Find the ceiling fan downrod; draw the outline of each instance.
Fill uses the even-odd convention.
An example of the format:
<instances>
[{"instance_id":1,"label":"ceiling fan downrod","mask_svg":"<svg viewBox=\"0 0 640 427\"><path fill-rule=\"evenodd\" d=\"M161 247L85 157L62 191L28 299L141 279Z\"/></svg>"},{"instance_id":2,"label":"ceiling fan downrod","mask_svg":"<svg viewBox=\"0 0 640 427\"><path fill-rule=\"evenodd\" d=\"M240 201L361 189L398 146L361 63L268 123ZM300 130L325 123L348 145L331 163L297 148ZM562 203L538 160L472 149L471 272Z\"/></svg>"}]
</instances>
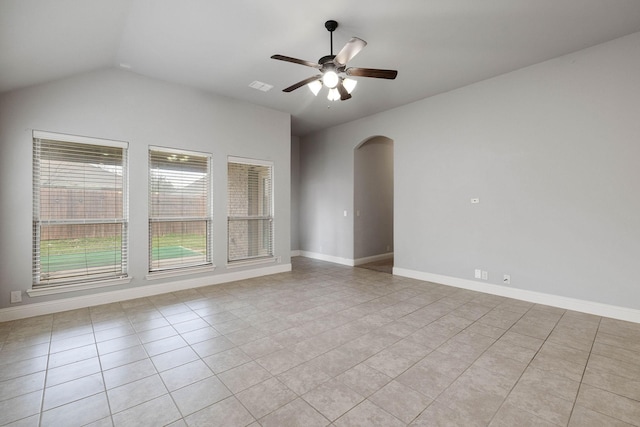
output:
<instances>
[{"instance_id":1,"label":"ceiling fan downrod","mask_svg":"<svg viewBox=\"0 0 640 427\"><path fill-rule=\"evenodd\" d=\"M325 27L330 33L330 48L331 56L333 56L333 33L338 26L338 25L337 21L333 20L329 20L325 22Z\"/></svg>"}]
</instances>

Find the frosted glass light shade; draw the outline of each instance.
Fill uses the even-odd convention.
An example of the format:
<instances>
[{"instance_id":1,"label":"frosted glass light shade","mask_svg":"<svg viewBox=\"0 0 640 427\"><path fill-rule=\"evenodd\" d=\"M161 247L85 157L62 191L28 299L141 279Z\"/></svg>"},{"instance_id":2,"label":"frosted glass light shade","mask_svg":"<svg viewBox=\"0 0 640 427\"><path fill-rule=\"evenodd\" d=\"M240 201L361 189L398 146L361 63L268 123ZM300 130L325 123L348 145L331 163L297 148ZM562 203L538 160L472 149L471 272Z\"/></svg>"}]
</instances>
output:
<instances>
[{"instance_id":1,"label":"frosted glass light shade","mask_svg":"<svg viewBox=\"0 0 640 427\"><path fill-rule=\"evenodd\" d=\"M327 87L331 89L336 87L339 81L339 78L337 74L333 71L328 71L324 73L323 78L323 84Z\"/></svg>"},{"instance_id":2,"label":"frosted glass light shade","mask_svg":"<svg viewBox=\"0 0 640 427\"><path fill-rule=\"evenodd\" d=\"M331 101L336 101L340 99L340 95L337 89L333 88L329 90L328 94L327 99Z\"/></svg>"},{"instance_id":3,"label":"frosted glass light shade","mask_svg":"<svg viewBox=\"0 0 640 427\"><path fill-rule=\"evenodd\" d=\"M307 85L311 91L314 95L315 96L317 96L319 92L322 87L322 82L318 80L312 82Z\"/></svg>"},{"instance_id":4,"label":"frosted glass light shade","mask_svg":"<svg viewBox=\"0 0 640 427\"><path fill-rule=\"evenodd\" d=\"M357 81L352 79L346 78L343 81L343 85L349 94L351 94L351 93L357 84Z\"/></svg>"}]
</instances>

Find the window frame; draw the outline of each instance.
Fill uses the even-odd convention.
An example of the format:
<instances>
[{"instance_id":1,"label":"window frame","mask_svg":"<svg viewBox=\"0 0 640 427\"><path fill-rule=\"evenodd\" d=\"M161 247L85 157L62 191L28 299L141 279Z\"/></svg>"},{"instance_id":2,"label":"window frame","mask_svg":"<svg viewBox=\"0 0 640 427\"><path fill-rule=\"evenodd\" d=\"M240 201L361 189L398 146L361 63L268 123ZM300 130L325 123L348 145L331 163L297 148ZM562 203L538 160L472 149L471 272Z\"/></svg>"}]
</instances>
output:
<instances>
[{"instance_id":1,"label":"window frame","mask_svg":"<svg viewBox=\"0 0 640 427\"><path fill-rule=\"evenodd\" d=\"M33 179L32 186L33 190L32 207L32 287L26 292L31 296L37 296L112 285L118 285L131 282L128 272L129 225L129 199L128 142L34 130L32 130L32 173ZM122 150L122 154L120 166L121 170L121 188L114 184L113 191L121 190L121 217L101 218L51 218L50 212L47 219L43 219L41 192L44 187L41 166L43 160L48 160L42 158L42 141L57 142L64 144L80 144L84 146L88 146ZM114 259L114 274L105 273L99 274L78 274L66 277L43 280L41 259L42 251L42 227L47 226L57 226L112 225L120 224L120 232L119 263ZM90 163L91 157L85 157L86 163ZM76 182L88 183L92 181L80 180ZM72 178L72 175L67 175L63 178ZM83 208L87 202L83 198ZM114 255L119 251L114 248Z\"/></svg>"},{"instance_id":2,"label":"window frame","mask_svg":"<svg viewBox=\"0 0 640 427\"><path fill-rule=\"evenodd\" d=\"M275 184L274 162L266 160L248 158L242 157L228 156L227 163L227 266L230 267L269 262L273 262L277 259L276 255L275 240ZM242 164L252 166L264 166L269 168L269 178L270 180L268 200L270 211L268 215L257 215L235 216L230 215L230 183L229 164ZM270 246L268 255L257 255L231 259L230 242L230 223L234 221L241 221L243 220L251 220L268 221L270 228ZM264 193L263 198L268 196Z\"/></svg>"},{"instance_id":3,"label":"window frame","mask_svg":"<svg viewBox=\"0 0 640 427\"><path fill-rule=\"evenodd\" d=\"M213 206L212 187L213 155L210 153L156 146L149 146L148 151L148 213L148 270L147 279L194 273L205 271L212 271L215 267L213 260ZM205 204L207 211L205 216L199 217L192 216L176 217L154 217L152 206L153 189L152 184L152 152L156 152L178 156L200 157L207 159L206 172L206 194L207 200ZM153 248L153 224L177 222L185 223L205 221L205 258L203 262L186 263L154 268Z\"/></svg>"}]
</instances>

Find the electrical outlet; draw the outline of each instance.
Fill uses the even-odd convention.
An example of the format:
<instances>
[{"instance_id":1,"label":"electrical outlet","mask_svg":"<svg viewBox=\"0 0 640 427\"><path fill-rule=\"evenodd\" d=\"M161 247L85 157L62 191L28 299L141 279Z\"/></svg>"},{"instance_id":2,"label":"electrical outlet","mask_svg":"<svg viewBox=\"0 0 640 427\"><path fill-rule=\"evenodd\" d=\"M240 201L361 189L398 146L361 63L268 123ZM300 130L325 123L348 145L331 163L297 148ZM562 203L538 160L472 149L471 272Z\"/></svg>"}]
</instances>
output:
<instances>
[{"instance_id":1,"label":"electrical outlet","mask_svg":"<svg viewBox=\"0 0 640 427\"><path fill-rule=\"evenodd\" d=\"M486 271L482 271L482 279L484 280L488 280L488 272Z\"/></svg>"},{"instance_id":2,"label":"electrical outlet","mask_svg":"<svg viewBox=\"0 0 640 427\"><path fill-rule=\"evenodd\" d=\"M10 302L13 303L17 303L22 302L22 292L20 291L11 291L11 297Z\"/></svg>"},{"instance_id":3,"label":"electrical outlet","mask_svg":"<svg viewBox=\"0 0 640 427\"><path fill-rule=\"evenodd\" d=\"M504 274L503 277L503 284L509 285L511 283L510 281L511 279L509 274Z\"/></svg>"},{"instance_id":4,"label":"electrical outlet","mask_svg":"<svg viewBox=\"0 0 640 427\"><path fill-rule=\"evenodd\" d=\"M475 269L474 272L474 276L476 279L480 279L482 274L481 270L479 269Z\"/></svg>"}]
</instances>

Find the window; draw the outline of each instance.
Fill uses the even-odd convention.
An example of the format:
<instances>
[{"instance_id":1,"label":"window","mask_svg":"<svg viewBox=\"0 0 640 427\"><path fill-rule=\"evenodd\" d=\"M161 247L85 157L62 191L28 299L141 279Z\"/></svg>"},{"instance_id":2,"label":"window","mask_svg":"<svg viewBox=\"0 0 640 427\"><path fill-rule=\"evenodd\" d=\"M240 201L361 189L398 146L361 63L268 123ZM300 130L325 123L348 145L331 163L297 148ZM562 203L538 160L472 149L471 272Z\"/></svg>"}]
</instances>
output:
<instances>
[{"instance_id":1,"label":"window","mask_svg":"<svg viewBox=\"0 0 640 427\"><path fill-rule=\"evenodd\" d=\"M206 154L152 147L149 151L149 271L153 272L199 266L212 265L211 256L211 219L210 155Z\"/></svg>"},{"instance_id":2,"label":"window","mask_svg":"<svg viewBox=\"0 0 640 427\"><path fill-rule=\"evenodd\" d=\"M120 278L127 277L128 208L127 203L127 143L33 131L33 289Z\"/></svg>"},{"instance_id":3,"label":"window","mask_svg":"<svg viewBox=\"0 0 640 427\"><path fill-rule=\"evenodd\" d=\"M235 158L229 158L228 165L228 261L231 262L269 257L273 257L273 239L272 164L268 162Z\"/></svg>"}]
</instances>

